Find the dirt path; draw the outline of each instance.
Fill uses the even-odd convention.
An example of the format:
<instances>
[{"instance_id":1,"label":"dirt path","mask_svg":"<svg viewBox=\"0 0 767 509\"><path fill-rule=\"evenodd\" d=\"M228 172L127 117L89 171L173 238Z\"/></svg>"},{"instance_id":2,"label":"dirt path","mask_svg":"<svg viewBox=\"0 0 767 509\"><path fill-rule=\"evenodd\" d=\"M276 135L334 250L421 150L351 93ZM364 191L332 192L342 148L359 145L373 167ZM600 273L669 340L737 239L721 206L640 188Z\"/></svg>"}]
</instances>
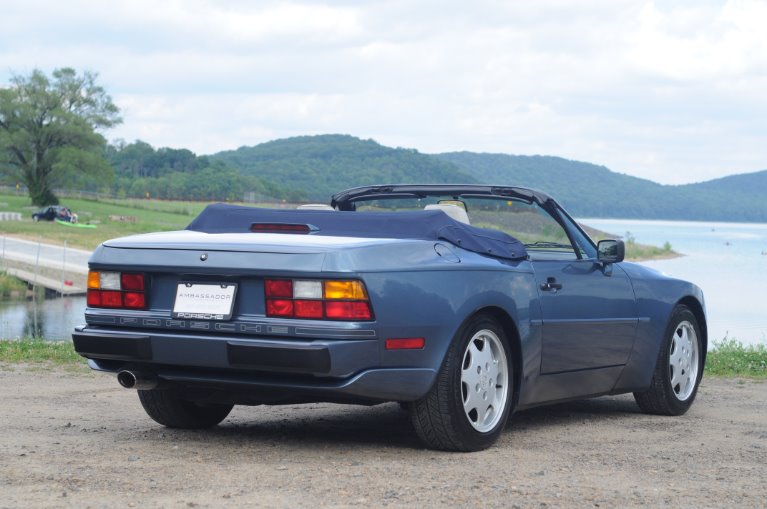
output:
<instances>
[{"instance_id":1,"label":"dirt path","mask_svg":"<svg viewBox=\"0 0 767 509\"><path fill-rule=\"evenodd\" d=\"M474 454L441 453L423 449L415 437L405 413L395 403L370 408L324 404L277 407L237 407L220 427L204 433L163 429L145 416L134 393L120 388L111 376L40 370L0 365L0 507L313 507L427 507L431 506L486 507L621 507L641 506L698 507L767 507L767 383L706 378L694 407L681 419L641 415L630 396L605 398L538 409L517 414L495 448Z\"/></svg>"}]
</instances>

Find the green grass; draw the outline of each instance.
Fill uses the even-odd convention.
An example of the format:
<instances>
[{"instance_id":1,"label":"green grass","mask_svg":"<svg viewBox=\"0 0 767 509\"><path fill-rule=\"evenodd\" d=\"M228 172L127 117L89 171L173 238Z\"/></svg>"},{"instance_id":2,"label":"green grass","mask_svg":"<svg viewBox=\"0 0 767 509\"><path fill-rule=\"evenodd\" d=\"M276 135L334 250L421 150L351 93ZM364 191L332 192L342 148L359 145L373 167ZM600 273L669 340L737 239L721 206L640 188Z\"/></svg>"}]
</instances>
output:
<instances>
[{"instance_id":1,"label":"green grass","mask_svg":"<svg viewBox=\"0 0 767 509\"><path fill-rule=\"evenodd\" d=\"M705 373L709 375L727 377L746 377L767 379L767 348L764 344L754 345L744 345L736 340L726 338L720 342L715 342L714 347L707 355Z\"/></svg>"},{"instance_id":2,"label":"green grass","mask_svg":"<svg viewBox=\"0 0 767 509\"><path fill-rule=\"evenodd\" d=\"M26 296L27 286L25 283L15 277L8 274L4 271L0 271L0 298L6 299L9 298L22 298Z\"/></svg>"},{"instance_id":3,"label":"green grass","mask_svg":"<svg viewBox=\"0 0 767 509\"><path fill-rule=\"evenodd\" d=\"M79 217L79 222L97 224L96 229L74 228L60 225L54 222L43 221L36 223L31 220L31 214L37 210L26 196L4 194L0 196L0 210L5 211L20 212L24 215L22 221L0 221L0 234L7 234L35 240L42 238L45 242L62 244L66 241L69 246L90 250L94 249L102 242L109 239L133 234L182 229L208 204L200 202L174 202L154 200L117 200L99 201L71 198L62 198L60 203L71 208ZM109 216L120 216L135 218L135 222L111 220Z\"/></svg>"},{"instance_id":4,"label":"green grass","mask_svg":"<svg viewBox=\"0 0 767 509\"><path fill-rule=\"evenodd\" d=\"M71 341L45 341L41 339L20 339L18 340L0 340L0 363L51 363L57 365L65 365L80 364L84 363L83 358L76 353Z\"/></svg>"},{"instance_id":5,"label":"green grass","mask_svg":"<svg viewBox=\"0 0 767 509\"><path fill-rule=\"evenodd\" d=\"M668 243L663 247L641 244L633 242L625 244L625 259L629 261L640 261L656 259L671 258L680 256L678 252L673 251Z\"/></svg>"},{"instance_id":6,"label":"green grass","mask_svg":"<svg viewBox=\"0 0 767 509\"><path fill-rule=\"evenodd\" d=\"M637 243L631 234L627 231L627 239L625 243L625 259L633 261L666 258L672 258L680 255L672 249L671 243L667 242L661 247Z\"/></svg>"}]
</instances>

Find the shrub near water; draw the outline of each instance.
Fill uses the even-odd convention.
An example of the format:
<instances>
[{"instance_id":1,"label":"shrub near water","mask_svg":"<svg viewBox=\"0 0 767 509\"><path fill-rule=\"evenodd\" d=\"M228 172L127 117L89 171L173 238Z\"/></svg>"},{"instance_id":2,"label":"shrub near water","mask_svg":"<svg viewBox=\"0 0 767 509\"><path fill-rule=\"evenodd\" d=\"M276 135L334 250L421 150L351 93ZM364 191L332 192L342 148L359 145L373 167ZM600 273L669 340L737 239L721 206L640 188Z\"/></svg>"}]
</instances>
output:
<instances>
[{"instance_id":1,"label":"shrub near water","mask_svg":"<svg viewBox=\"0 0 767 509\"><path fill-rule=\"evenodd\" d=\"M0 298L19 297L24 297L27 289L27 285L15 277L8 274L4 271L0 271Z\"/></svg>"},{"instance_id":2,"label":"shrub near water","mask_svg":"<svg viewBox=\"0 0 767 509\"><path fill-rule=\"evenodd\" d=\"M754 345L744 345L736 340L726 338L720 342L715 342L712 350L708 352L706 360L706 374L718 376L743 376L759 378L767 378L767 348L764 344Z\"/></svg>"}]
</instances>

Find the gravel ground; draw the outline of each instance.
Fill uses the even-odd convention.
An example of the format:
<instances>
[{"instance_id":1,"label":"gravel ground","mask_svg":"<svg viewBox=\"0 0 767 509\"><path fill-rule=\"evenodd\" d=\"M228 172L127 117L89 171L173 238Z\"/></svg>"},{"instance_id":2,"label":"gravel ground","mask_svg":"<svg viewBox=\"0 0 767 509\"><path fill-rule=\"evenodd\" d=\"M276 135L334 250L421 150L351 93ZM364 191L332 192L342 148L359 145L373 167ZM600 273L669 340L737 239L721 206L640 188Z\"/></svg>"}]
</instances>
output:
<instances>
[{"instance_id":1,"label":"gravel ground","mask_svg":"<svg viewBox=\"0 0 767 509\"><path fill-rule=\"evenodd\" d=\"M488 451L466 454L424 450L413 433L407 416L395 403L369 407L317 404L274 407L237 407L221 426L209 431L176 431L163 428L146 417L134 392L119 388L112 376L5 365L0 367L0 507L353 507L631 507L635 506L704 507L767 507L767 382L706 378L693 408L685 416L672 418L639 414L631 396L609 397L530 410L515 415L498 443Z\"/></svg>"}]
</instances>

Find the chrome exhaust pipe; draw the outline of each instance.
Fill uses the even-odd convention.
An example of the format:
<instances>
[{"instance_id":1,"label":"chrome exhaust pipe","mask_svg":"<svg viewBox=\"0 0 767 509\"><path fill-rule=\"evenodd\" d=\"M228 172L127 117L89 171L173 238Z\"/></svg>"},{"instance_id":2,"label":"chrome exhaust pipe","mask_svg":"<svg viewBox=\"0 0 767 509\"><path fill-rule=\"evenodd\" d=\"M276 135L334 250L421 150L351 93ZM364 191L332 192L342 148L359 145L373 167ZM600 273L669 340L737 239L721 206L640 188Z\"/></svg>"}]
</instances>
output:
<instances>
[{"instance_id":1,"label":"chrome exhaust pipe","mask_svg":"<svg viewBox=\"0 0 767 509\"><path fill-rule=\"evenodd\" d=\"M153 375L148 373L136 372L128 370L123 370L117 373L117 379L119 384L126 389L149 390L156 388L158 384L158 379Z\"/></svg>"}]
</instances>

